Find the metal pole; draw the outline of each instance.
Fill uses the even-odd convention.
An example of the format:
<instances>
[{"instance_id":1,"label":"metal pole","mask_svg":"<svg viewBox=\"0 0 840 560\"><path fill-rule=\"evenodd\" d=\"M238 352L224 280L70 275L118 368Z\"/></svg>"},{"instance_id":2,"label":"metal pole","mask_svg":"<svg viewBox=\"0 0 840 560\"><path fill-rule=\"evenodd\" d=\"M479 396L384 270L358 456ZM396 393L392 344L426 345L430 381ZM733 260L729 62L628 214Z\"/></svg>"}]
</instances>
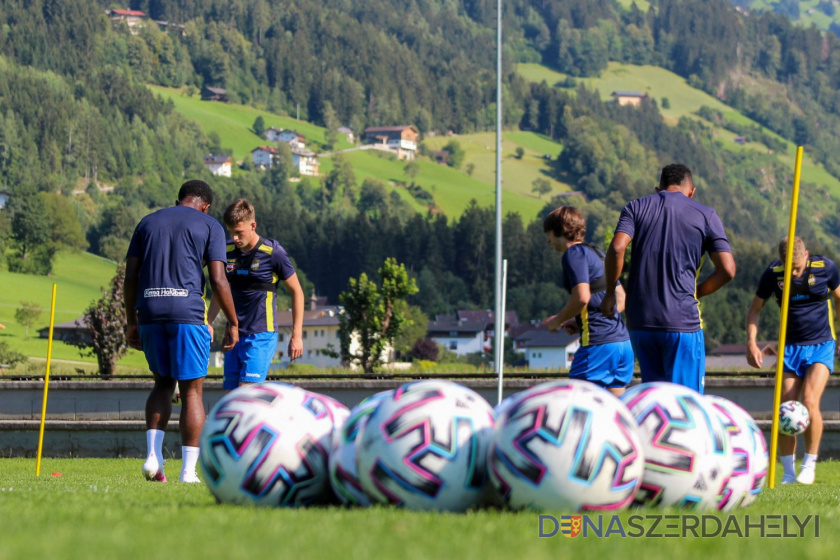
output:
<instances>
[{"instance_id":1,"label":"metal pole","mask_svg":"<svg viewBox=\"0 0 840 560\"><path fill-rule=\"evenodd\" d=\"M501 384L502 361L503 357L502 352L504 340L504 317L502 313L502 283L503 279L502 266L502 131L502 0L497 0L497 56L496 137L496 193L495 208L496 212L495 221L496 228L495 265L495 317L494 338L495 342L494 363L495 370L498 374Z\"/></svg>"},{"instance_id":2,"label":"metal pole","mask_svg":"<svg viewBox=\"0 0 840 560\"><path fill-rule=\"evenodd\" d=\"M497 404L501 403L503 399L503 375L504 353L504 330L502 330L502 335L499 339L501 343L496 345L501 348L499 361L498 378L498 389ZM507 259L503 259L502 286L501 315L504 319L506 307L506 290L507 268ZM504 320L502 323L502 329L504 329Z\"/></svg>"}]
</instances>

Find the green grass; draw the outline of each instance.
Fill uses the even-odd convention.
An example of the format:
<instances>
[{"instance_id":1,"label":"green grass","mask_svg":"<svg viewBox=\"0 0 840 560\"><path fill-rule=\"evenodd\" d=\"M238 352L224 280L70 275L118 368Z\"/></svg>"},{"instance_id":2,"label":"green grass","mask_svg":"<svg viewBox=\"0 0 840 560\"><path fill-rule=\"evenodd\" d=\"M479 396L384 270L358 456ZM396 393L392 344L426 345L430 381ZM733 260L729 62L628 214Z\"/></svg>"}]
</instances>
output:
<instances>
[{"instance_id":1,"label":"green grass","mask_svg":"<svg viewBox=\"0 0 840 560\"><path fill-rule=\"evenodd\" d=\"M55 324L71 321L81 316L90 304L101 297L100 287L108 285L116 270L116 263L88 253L67 251L57 254L52 276L48 277L11 273L4 269L0 270L0 323L7 328L0 331L0 340L8 343L11 348L28 356L46 358L48 343L47 339L38 338L37 330L49 325L52 290L52 285L56 284L56 299ZM39 321L30 329L29 337L25 337L25 329L14 320L15 312L20 306L20 301L31 301L39 304L43 311ZM52 358L58 363L62 361L77 361L96 363L95 357L82 357L77 348L58 341L53 344ZM133 367L145 367L145 360L141 353L132 350L118 364Z\"/></svg>"},{"instance_id":2,"label":"green grass","mask_svg":"<svg viewBox=\"0 0 840 560\"><path fill-rule=\"evenodd\" d=\"M818 481L812 486L782 486L762 492L756 505L732 514L743 527L746 514L754 524L762 514L820 514L820 539L813 539L813 523L809 524L810 538L758 538L739 538L733 535L722 538L676 538L566 537L538 538L538 513L485 510L463 515L415 512L390 508L351 509L332 507L301 509L260 509L218 505L203 485L146 483L140 476L140 459L43 459L40 478L34 477L34 459L0 459L0 519L4 519L0 559L46 558L61 559L120 558L124 560L168 557L188 559L320 558L329 559L522 558L643 558L647 560L781 558L834 559L840 518L837 503L840 463L827 461L818 465ZM620 514L625 528L630 515L657 514L656 510L638 510ZM174 477L181 463L172 459L166 469ZM728 514L708 513L726 523Z\"/></svg>"},{"instance_id":3,"label":"green grass","mask_svg":"<svg viewBox=\"0 0 840 560\"><path fill-rule=\"evenodd\" d=\"M840 9L835 5L836 12L833 17L826 14L816 7L822 2L819 0L798 0L800 15L799 19L793 21L798 25L806 28L814 25L823 30L828 30L830 25L834 22L840 22ZM750 12L767 11L772 11L772 4L776 3L775 0L753 0L750 6ZM810 9L812 13L807 13Z\"/></svg>"},{"instance_id":4,"label":"green grass","mask_svg":"<svg viewBox=\"0 0 840 560\"><path fill-rule=\"evenodd\" d=\"M149 85L151 90L165 99L171 99L179 113L201 125L206 133L216 132L221 139L222 147L233 150L234 161L241 161L250 156L252 150L261 145L270 145L269 141L256 135L251 128L258 116L263 116L266 129L272 126L296 130L306 137L307 148L320 152L325 138L325 129L291 117L278 115L270 112L243 105L202 101L198 95L187 97L180 89ZM351 146L343 135L339 135L336 149L343 149Z\"/></svg>"},{"instance_id":5,"label":"green grass","mask_svg":"<svg viewBox=\"0 0 840 560\"><path fill-rule=\"evenodd\" d=\"M646 0L617 0L619 5L628 10L634 2L640 10L646 13L650 7L650 3Z\"/></svg>"},{"instance_id":6,"label":"green grass","mask_svg":"<svg viewBox=\"0 0 840 560\"><path fill-rule=\"evenodd\" d=\"M584 83L587 87L599 91L602 100L610 99L611 93L618 90L642 92L655 99L666 122L675 125L680 118L685 116L699 120L712 127L723 148L735 152L748 150L767 154L767 148L761 143L752 141L742 145L735 144L734 139L738 135L721 127L713 125L694 114L704 105L721 112L726 119L736 124L761 126L759 124L707 93L690 86L685 79L665 69L654 66L639 66L610 62L607 69L599 77L587 78L576 78L579 83ZM834 196L840 197L840 180L828 173L822 165L816 163L808 153L803 156L802 182L825 185ZM538 64L519 64L518 71L526 80L537 82L545 81L549 84L556 84L568 76ZM769 130L763 130L786 144L787 148L784 153L773 154L792 170L794 166L795 146ZM662 98L668 98L670 108L662 108Z\"/></svg>"}]
</instances>

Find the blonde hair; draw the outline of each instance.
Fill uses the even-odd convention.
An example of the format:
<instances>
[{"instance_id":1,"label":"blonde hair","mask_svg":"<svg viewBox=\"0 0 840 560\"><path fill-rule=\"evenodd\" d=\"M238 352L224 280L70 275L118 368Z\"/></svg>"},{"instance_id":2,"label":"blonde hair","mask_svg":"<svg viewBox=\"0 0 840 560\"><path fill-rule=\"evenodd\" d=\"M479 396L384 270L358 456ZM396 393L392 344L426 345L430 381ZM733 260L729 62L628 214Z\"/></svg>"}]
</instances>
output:
<instances>
[{"instance_id":1,"label":"blonde hair","mask_svg":"<svg viewBox=\"0 0 840 560\"><path fill-rule=\"evenodd\" d=\"M793 250L793 262L795 263L805 258L806 252L806 248L804 242L800 237L796 236L794 239ZM788 243L788 238L786 235L780 242L778 248L780 260L784 262L786 258L787 247Z\"/></svg>"},{"instance_id":2,"label":"blonde hair","mask_svg":"<svg viewBox=\"0 0 840 560\"><path fill-rule=\"evenodd\" d=\"M251 222L255 220L255 211L253 205L243 198L241 198L236 200L228 206L224 213L223 220L226 226L233 227L242 222Z\"/></svg>"}]
</instances>

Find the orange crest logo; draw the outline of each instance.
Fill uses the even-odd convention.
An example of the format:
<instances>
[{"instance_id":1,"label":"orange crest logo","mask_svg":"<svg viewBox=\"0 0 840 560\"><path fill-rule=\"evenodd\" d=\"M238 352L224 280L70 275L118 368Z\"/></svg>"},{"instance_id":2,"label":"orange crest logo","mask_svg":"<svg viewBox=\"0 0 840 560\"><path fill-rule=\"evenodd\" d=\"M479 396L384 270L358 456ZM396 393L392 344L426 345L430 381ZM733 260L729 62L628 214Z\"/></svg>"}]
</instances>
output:
<instances>
[{"instance_id":1,"label":"orange crest logo","mask_svg":"<svg viewBox=\"0 0 840 560\"><path fill-rule=\"evenodd\" d=\"M578 515L568 515L566 516L561 516L560 521L560 531L564 536L571 537L575 537L580 534L582 525L582 516Z\"/></svg>"}]
</instances>

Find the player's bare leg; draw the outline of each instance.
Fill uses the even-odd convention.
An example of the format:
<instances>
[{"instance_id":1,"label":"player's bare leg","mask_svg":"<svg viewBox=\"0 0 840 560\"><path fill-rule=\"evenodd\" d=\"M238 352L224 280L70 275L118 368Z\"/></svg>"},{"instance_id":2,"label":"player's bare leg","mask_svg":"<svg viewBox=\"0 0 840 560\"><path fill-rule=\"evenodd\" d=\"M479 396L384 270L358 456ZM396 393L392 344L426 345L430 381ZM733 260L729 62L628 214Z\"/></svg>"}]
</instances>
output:
<instances>
[{"instance_id":1,"label":"player's bare leg","mask_svg":"<svg viewBox=\"0 0 840 560\"><path fill-rule=\"evenodd\" d=\"M788 484L796 482L795 463L795 456L796 440L795 436L788 436L778 433L778 441L779 457L784 469L784 473L782 484ZM789 400L797 400L801 390L803 379L792 373L785 372L782 384L781 401L785 402ZM774 413L778 414L778 410Z\"/></svg>"},{"instance_id":2,"label":"player's bare leg","mask_svg":"<svg viewBox=\"0 0 840 560\"><path fill-rule=\"evenodd\" d=\"M806 449L797 481L804 484L812 484L815 477L815 468L818 452L823 431L823 422L820 407L821 399L830 374L828 368L823 364L815 364L807 370L802 387L802 403L808 410L810 418L810 424L803 434L805 442Z\"/></svg>"},{"instance_id":3,"label":"player's bare leg","mask_svg":"<svg viewBox=\"0 0 840 560\"><path fill-rule=\"evenodd\" d=\"M162 452L164 433L170 419L172 407L171 400L176 381L168 377L164 378L154 373L155 384L147 399L145 412L147 431L147 456L142 469L144 476L149 480L165 482L164 465L165 461Z\"/></svg>"}]
</instances>

